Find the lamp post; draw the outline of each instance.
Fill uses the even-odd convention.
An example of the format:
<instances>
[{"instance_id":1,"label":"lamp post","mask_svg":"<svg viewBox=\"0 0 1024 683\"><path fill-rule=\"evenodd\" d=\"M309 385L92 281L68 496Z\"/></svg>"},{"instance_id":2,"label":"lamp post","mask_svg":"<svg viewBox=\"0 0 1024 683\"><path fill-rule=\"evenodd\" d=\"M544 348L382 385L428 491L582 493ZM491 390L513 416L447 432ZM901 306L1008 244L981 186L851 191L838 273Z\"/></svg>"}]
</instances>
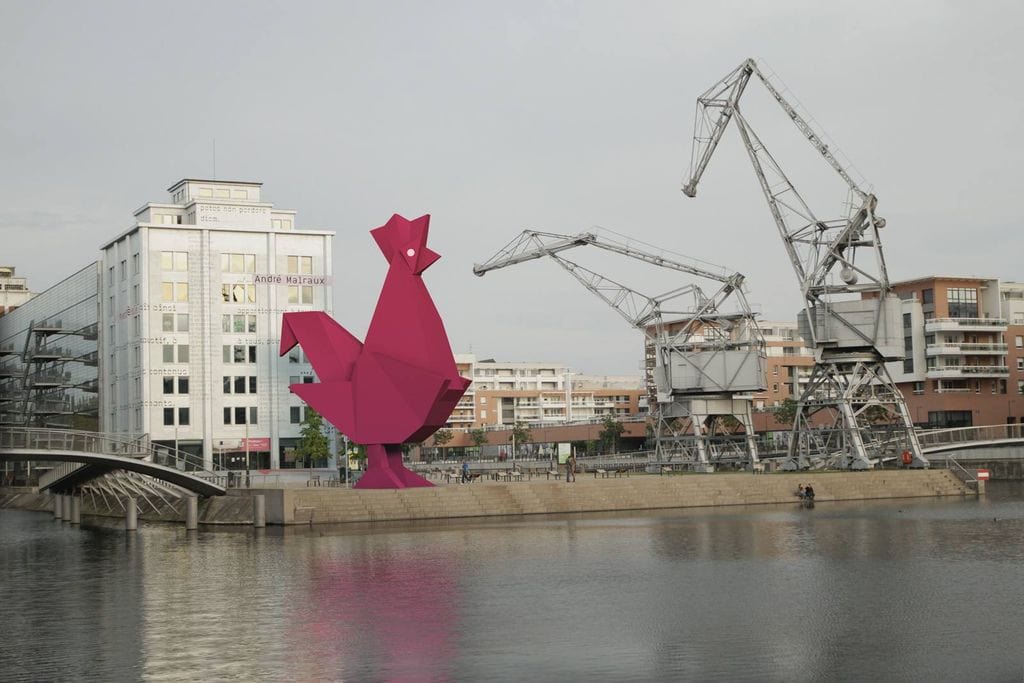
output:
<instances>
[{"instance_id":1,"label":"lamp post","mask_svg":"<svg viewBox=\"0 0 1024 683\"><path fill-rule=\"evenodd\" d=\"M344 450L344 455L343 453L344 460L345 484L348 484L350 480L350 474L349 467L350 469L349 456L349 440L347 435L342 435Z\"/></svg>"}]
</instances>

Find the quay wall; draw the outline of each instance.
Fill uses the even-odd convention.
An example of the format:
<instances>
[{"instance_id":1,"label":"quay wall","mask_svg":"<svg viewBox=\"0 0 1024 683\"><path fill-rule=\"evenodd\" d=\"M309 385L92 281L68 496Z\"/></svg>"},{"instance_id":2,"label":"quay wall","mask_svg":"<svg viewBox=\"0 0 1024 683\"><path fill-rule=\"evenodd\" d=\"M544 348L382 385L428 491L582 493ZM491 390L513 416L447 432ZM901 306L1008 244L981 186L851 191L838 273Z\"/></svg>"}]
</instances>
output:
<instances>
[{"instance_id":1,"label":"quay wall","mask_svg":"<svg viewBox=\"0 0 1024 683\"><path fill-rule=\"evenodd\" d=\"M512 483L479 481L463 485L455 484L400 490L357 490L329 487L232 490L228 496L204 500L199 508L201 524L249 524L252 520L251 494L266 496L266 522L280 525L466 518L495 516L641 510L718 506L795 503L794 491L801 482L813 484L817 504L837 501L975 495L947 470L931 470L886 470L859 472L760 474L739 473L648 475L596 478L591 474L579 475L575 483L539 479ZM41 493L0 493L0 506L50 511L53 497ZM182 520L174 514L155 515L140 507L139 519ZM83 514L95 514L84 501ZM106 516L118 516L117 510L107 512Z\"/></svg>"}]
</instances>

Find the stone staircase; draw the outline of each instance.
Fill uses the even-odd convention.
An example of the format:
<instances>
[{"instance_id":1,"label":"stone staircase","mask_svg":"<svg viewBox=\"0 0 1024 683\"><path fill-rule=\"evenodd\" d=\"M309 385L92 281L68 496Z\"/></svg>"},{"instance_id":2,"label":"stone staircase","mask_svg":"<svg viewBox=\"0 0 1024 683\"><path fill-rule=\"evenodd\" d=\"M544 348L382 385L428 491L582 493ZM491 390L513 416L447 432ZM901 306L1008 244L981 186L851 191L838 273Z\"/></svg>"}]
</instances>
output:
<instances>
[{"instance_id":1,"label":"stone staircase","mask_svg":"<svg viewBox=\"0 0 1024 683\"><path fill-rule=\"evenodd\" d=\"M487 516L632 510L735 505L794 503L797 485L810 483L815 489L817 502L921 497L974 495L955 477L944 469L827 473L804 473L757 475L746 473L650 475L602 479L580 474L576 483L541 480L508 483L478 482L470 484L396 490L286 489L270 492L282 496L279 516L270 512L275 506L268 501L268 521L273 523L348 522L457 518Z\"/></svg>"}]
</instances>

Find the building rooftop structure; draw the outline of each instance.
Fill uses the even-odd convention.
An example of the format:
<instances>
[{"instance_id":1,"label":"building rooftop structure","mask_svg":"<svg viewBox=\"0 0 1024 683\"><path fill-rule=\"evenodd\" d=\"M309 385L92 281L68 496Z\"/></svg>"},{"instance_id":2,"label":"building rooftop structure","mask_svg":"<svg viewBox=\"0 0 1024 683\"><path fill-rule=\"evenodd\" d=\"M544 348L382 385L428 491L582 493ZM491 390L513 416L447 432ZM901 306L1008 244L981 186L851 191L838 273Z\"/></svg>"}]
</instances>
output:
<instances>
[{"instance_id":1,"label":"building rooftop structure","mask_svg":"<svg viewBox=\"0 0 1024 683\"><path fill-rule=\"evenodd\" d=\"M15 276L15 266L0 266L0 316L9 313L25 303L33 296L28 287L27 278Z\"/></svg>"}]
</instances>

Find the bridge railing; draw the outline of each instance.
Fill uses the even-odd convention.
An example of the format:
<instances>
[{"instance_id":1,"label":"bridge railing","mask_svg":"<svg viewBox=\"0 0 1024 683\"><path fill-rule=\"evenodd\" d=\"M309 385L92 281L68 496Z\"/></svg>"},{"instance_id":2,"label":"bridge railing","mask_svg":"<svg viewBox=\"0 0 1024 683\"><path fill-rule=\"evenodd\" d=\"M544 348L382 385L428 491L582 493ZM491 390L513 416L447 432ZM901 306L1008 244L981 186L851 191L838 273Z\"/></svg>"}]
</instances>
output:
<instances>
[{"instance_id":1,"label":"bridge railing","mask_svg":"<svg viewBox=\"0 0 1024 683\"><path fill-rule=\"evenodd\" d=\"M46 451L55 450L78 451L144 459L152 453L147 437L130 437L85 431L11 426L0 429L0 448L20 449Z\"/></svg>"},{"instance_id":2,"label":"bridge railing","mask_svg":"<svg viewBox=\"0 0 1024 683\"><path fill-rule=\"evenodd\" d=\"M994 425L944 429L924 430L918 432L918 438L922 448L927 448L960 444L1024 439L1024 424L1000 424Z\"/></svg>"}]
</instances>

